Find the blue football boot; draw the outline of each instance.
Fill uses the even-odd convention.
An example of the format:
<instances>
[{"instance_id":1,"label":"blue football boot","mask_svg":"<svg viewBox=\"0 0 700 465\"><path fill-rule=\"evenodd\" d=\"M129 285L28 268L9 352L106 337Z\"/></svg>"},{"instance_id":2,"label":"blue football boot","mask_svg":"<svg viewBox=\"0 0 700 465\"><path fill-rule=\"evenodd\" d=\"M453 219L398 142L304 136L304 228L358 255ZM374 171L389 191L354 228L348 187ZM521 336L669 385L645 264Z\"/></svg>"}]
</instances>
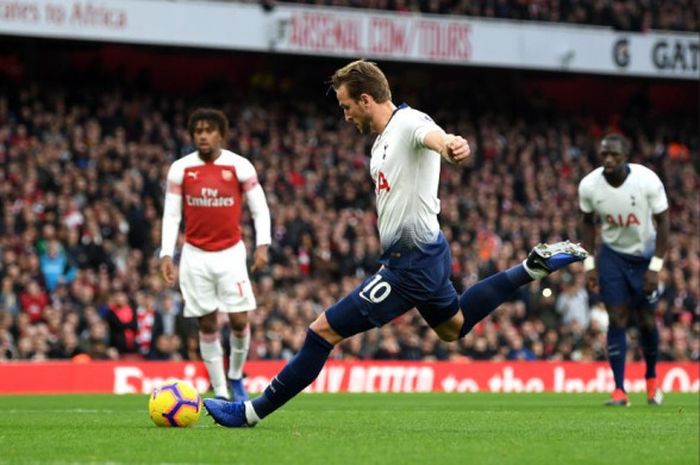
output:
<instances>
[{"instance_id":1,"label":"blue football boot","mask_svg":"<svg viewBox=\"0 0 700 465\"><path fill-rule=\"evenodd\" d=\"M231 400L243 402L249 400L249 396L247 394L243 385L242 379L232 379L228 378L228 384L229 390L231 394Z\"/></svg>"},{"instance_id":2,"label":"blue football boot","mask_svg":"<svg viewBox=\"0 0 700 465\"><path fill-rule=\"evenodd\" d=\"M209 414L214 420L218 424L222 426L235 428L236 427L244 427L255 426L248 424L245 413L245 406L243 402L229 401L218 399L208 398L203 401L206 409Z\"/></svg>"},{"instance_id":3,"label":"blue football boot","mask_svg":"<svg viewBox=\"0 0 700 465\"><path fill-rule=\"evenodd\" d=\"M588 256L588 252L582 247L569 241L565 241L552 244L539 244L529 253L528 257L523 263L526 270L533 279L542 279L551 273L564 267L574 262L582 261Z\"/></svg>"}]
</instances>

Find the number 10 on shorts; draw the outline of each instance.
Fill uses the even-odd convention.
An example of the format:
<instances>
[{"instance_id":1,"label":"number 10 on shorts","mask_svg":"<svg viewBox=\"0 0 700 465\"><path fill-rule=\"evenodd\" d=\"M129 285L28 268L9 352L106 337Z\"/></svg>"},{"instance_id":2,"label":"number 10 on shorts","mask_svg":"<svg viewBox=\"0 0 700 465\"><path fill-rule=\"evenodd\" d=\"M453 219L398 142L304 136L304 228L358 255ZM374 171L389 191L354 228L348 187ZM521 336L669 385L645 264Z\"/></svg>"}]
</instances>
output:
<instances>
[{"instance_id":1,"label":"number 10 on shorts","mask_svg":"<svg viewBox=\"0 0 700 465\"><path fill-rule=\"evenodd\" d=\"M383 277L378 273L377 273L359 293L360 297L372 303L379 303L385 300L389 295L391 291L391 285L387 282L382 280Z\"/></svg>"}]
</instances>

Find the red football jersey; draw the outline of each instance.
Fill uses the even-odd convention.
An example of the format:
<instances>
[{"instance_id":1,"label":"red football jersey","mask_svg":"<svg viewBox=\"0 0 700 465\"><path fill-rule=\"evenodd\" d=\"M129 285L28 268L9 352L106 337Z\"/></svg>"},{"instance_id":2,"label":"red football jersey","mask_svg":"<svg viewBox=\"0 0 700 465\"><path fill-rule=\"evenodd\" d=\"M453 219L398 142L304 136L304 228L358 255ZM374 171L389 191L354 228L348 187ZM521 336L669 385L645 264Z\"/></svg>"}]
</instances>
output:
<instances>
[{"instance_id":1,"label":"red football jersey","mask_svg":"<svg viewBox=\"0 0 700 465\"><path fill-rule=\"evenodd\" d=\"M182 198L185 223L185 234L186 242L201 249L211 251L226 249L236 244L241 238L241 222L242 188L236 175L236 168L231 165L218 165L211 162L203 165L185 168L182 186Z\"/></svg>"},{"instance_id":2,"label":"red football jersey","mask_svg":"<svg viewBox=\"0 0 700 465\"><path fill-rule=\"evenodd\" d=\"M229 248L241 240L241 218L243 194L257 185L257 177L253 165L243 157L223 149L221 154L214 162L204 163L195 152L184 157L173 164L168 175L168 192L181 196L182 208L182 217L185 223L185 241L198 248L209 251L215 251Z\"/></svg>"}]
</instances>

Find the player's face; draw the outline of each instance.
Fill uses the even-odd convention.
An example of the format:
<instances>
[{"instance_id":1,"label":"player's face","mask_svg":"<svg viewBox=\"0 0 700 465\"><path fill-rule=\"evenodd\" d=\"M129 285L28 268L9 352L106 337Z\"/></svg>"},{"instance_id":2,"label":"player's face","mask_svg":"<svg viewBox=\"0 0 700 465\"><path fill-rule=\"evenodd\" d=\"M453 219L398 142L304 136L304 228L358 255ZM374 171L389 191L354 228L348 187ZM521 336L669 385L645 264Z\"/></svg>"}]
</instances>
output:
<instances>
[{"instance_id":1,"label":"player's face","mask_svg":"<svg viewBox=\"0 0 700 465\"><path fill-rule=\"evenodd\" d=\"M359 101L353 100L349 95L345 85L341 85L336 91L336 96L340 107L343 109L345 120L354 124L360 133L365 134L370 132L370 128L371 118Z\"/></svg>"},{"instance_id":2,"label":"player's face","mask_svg":"<svg viewBox=\"0 0 700 465\"><path fill-rule=\"evenodd\" d=\"M618 173L623 171L624 169L626 159L621 142L617 141L612 141L602 140L599 153L601 158L605 174L609 175Z\"/></svg>"},{"instance_id":3,"label":"player's face","mask_svg":"<svg viewBox=\"0 0 700 465\"><path fill-rule=\"evenodd\" d=\"M207 157L218 152L220 150L222 143L222 136L217 127L208 121L202 120L197 122L193 132L194 138L194 142L200 155L200 156Z\"/></svg>"}]
</instances>

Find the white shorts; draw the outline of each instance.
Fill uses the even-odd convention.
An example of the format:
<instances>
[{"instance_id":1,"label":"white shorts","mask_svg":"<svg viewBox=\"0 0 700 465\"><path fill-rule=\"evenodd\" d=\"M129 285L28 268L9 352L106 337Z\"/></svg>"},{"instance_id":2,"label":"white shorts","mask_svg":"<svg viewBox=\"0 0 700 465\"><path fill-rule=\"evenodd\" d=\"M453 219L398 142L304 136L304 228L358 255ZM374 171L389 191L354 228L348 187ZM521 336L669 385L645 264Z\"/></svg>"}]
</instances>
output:
<instances>
[{"instance_id":1,"label":"white shorts","mask_svg":"<svg viewBox=\"0 0 700 465\"><path fill-rule=\"evenodd\" d=\"M257 305L247 271L246 258L246 249L243 241L239 241L235 246L219 251L206 251L186 243L183 247L179 269L179 284L185 302L184 311L184 317L200 317L211 313L217 310L230 313L254 310Z\"/></svg>"}]
</instances>

